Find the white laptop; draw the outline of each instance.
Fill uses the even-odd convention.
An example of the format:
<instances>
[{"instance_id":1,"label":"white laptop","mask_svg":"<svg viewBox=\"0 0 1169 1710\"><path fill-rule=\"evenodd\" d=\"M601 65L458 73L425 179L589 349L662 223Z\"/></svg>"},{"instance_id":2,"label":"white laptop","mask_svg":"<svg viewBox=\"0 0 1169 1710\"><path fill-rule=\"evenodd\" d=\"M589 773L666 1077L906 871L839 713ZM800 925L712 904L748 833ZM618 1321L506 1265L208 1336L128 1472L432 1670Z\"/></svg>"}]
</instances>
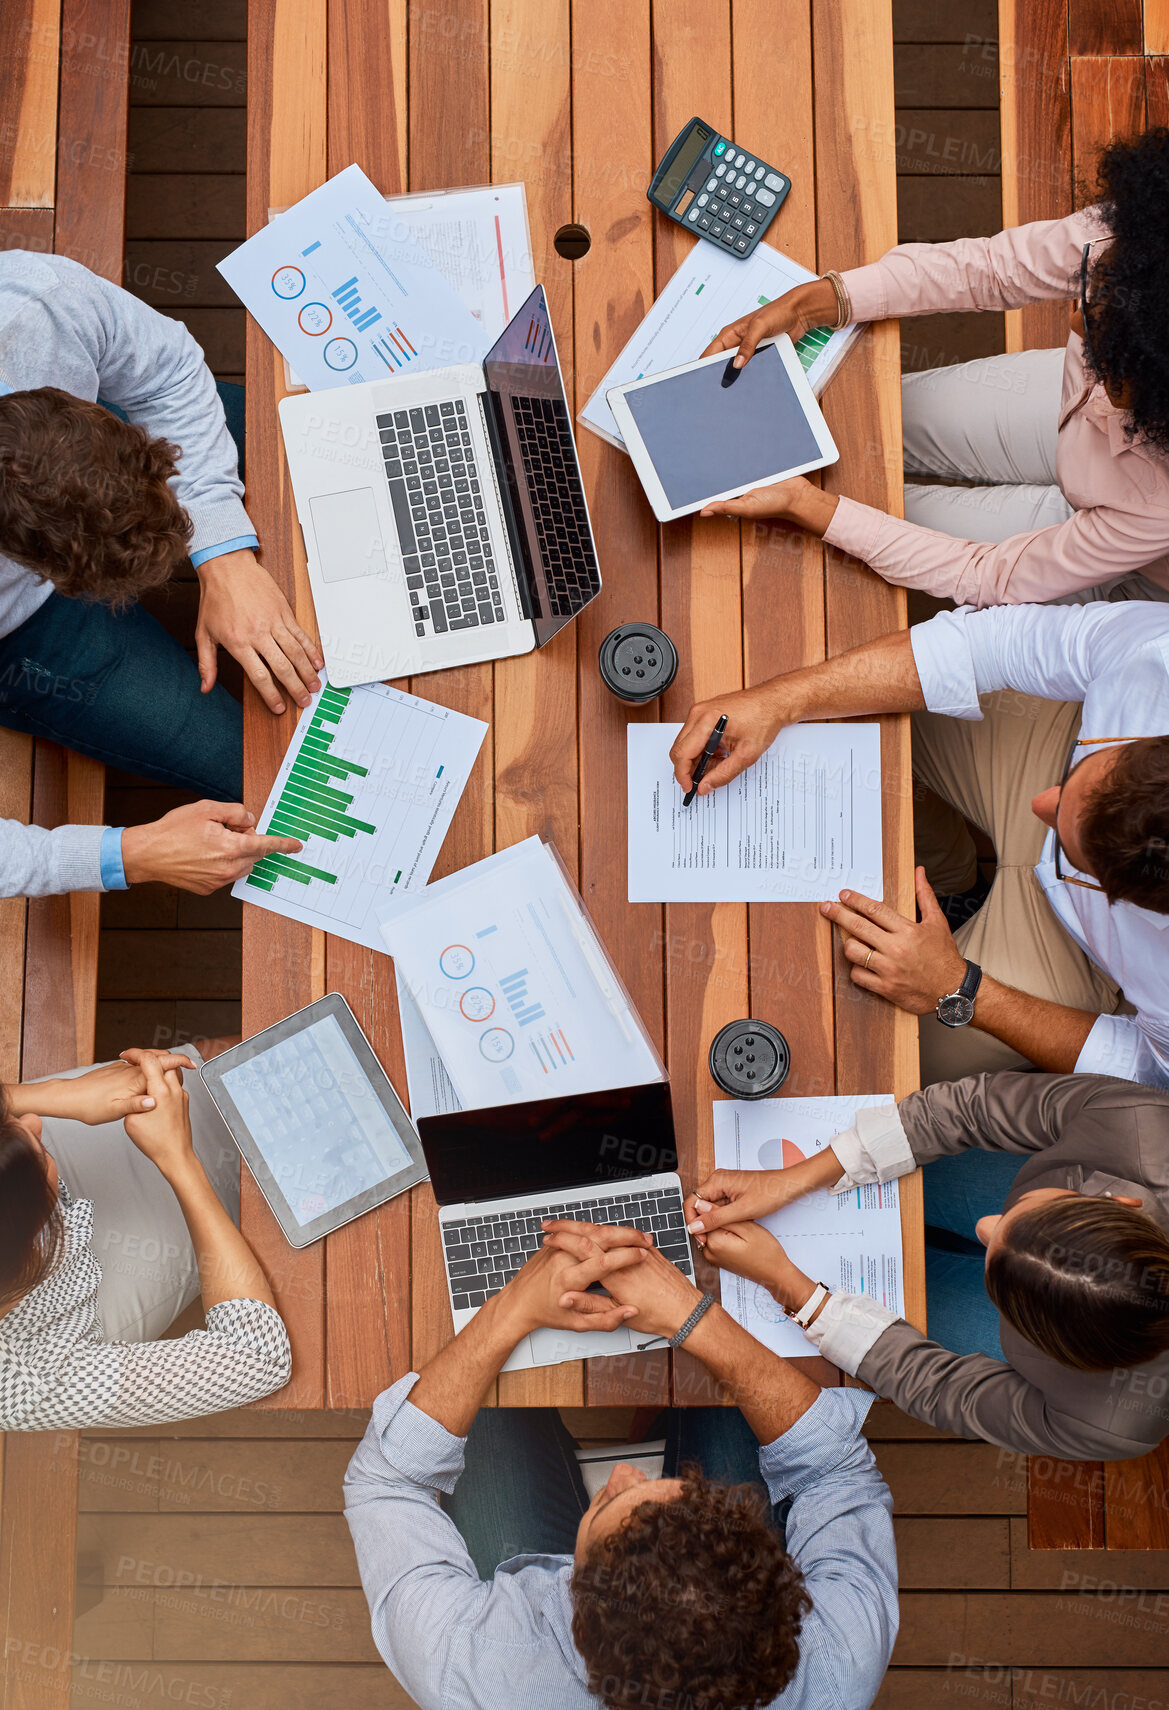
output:
<instances>
[{"instance_id":1,"label":"white laptop","mask_svg":"<svg viewBox=\"0 0 1169 1710\"><path fill-rule=\"evenodd\" d=\"M656 1246L694 1282L694 1272L677 1158L669 1085L665 1080L632 1087L420 1117L417 1129L436 1198L455 1332L461 1330L493 1295L499 1292L543 1242L541 1219L551 1217L638 1227L653 1233ZM588 1357L631 1353L651 1337L624 1327L608 1332L578 1332L541 1328L524 1338L502 1369L526 1369Z\"/></svg>"},{"instance_id":2,"label":"white laptop","mask_svg":"<svg viewBox=\"0 0 1169 1710\"><path fill-rule=\"evenodd\" d=\"M287 397L280 404L281 422L329 680L340 688L525 653L546 643L598 593L602 585L545 293L538 285L483 361L413 375L409 349L388 350L382 360L403 365L383 380Z\"/></svg>"}]
</instances>

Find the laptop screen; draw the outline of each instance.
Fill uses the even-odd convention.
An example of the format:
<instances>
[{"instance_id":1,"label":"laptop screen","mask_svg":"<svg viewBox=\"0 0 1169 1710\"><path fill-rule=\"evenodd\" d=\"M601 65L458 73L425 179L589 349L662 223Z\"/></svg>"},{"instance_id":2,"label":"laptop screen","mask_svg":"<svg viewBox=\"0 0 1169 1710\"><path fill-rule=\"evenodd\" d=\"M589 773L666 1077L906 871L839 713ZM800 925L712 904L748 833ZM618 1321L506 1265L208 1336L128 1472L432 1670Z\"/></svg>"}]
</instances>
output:
<instances>
[{"instance_id":1,"label":"laptop screen","mask_svg":"<svg viewBox=\"0 0 1169 1710\"><path fill-rule=\"evenodd\" d=\"M537 285L483 361L498 451L515 518L538 644L543 645L600 590L600 578L551 321L543 287Z\"/></svg>"},{"instance_id":2,"label":"laptop screen","mask_svg":"<svg viewBox=\"0 0 1169 1710\"><path fill-rule=\"evenodd\" d=\"M594 1185L602 1187L640 1176L676 1170L677 1156L669 1083L657 1083L560 1099L505 1105L420 1118L418 1131L438 1204L444 1205Z\"/></svg>"}]
</instances>

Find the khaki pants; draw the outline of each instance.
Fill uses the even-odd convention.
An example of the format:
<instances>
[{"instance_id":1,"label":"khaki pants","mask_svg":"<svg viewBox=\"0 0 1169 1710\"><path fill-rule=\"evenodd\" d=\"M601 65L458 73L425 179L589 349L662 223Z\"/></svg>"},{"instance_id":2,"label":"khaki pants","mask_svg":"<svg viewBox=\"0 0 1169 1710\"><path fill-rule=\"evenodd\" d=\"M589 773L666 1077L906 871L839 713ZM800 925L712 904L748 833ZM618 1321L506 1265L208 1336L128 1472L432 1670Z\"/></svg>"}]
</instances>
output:
<instances>
[{"instance_id":1,"label":"khaki pants","mask_svg":"<svg viewBox=\"0 0 1169 1710\"><path fill-rule=\"evenodd\" d=\"M977 876L975 849L965 819L982 830L994 845L998 863L995 881L980 911L955 934L959 950L997 980L1036 997L1098 1013L1115 1013L1121 1002L1118 987L1082 953L1055 916L1033 873L1047 830L1031 811L1031 798L1058 782L1079 727L1081 707L1005 691L983 697L984 720L975 722L924 712L912 716L914 776L933 795L915 803L915 855L937 893L953 894L969 888ZM978 1073L1030 1066L1026 1059L998 1040L972 1026L950 1030L930 1015L919 1018L922 1085Z\"/></svg>"}]
</instances>

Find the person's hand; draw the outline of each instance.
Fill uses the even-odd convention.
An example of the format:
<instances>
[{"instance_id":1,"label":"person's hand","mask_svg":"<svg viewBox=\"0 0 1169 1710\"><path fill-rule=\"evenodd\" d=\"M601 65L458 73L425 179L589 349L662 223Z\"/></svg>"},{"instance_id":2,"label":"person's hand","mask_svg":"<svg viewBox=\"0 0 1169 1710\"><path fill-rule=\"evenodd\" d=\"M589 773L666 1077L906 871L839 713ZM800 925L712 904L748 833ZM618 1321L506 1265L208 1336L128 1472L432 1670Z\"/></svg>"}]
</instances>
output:
<instances>
[{"instance_id":1,"label":"person's hand","mask_svg":"<svg viewBox=\"0 0 1169 1710\"><path fill-rule=\"evenodd\" d=\"M671 1261L665 1258L653 1244L652 1237L639 1229L551 1219L545 1221L545 1250L553 1250L586 1264L591 1255L633 1251L640 1254L641 1262L604 1275L603 1282L613 1300L635 1311L627 1316L631 1329L665 1340L677 1332L702 1298L702 1294Z\"/></svg>"},{"instance_id":2,"label":"person's hand","mask_svg":"<svg viewBox=\"0 0 1169 1710\"><path fill-rule=\"evenodd\" d=\"M704 1245L704 1255L717 1266L763 1286L788 1313L797 1311L809 1301L816 1284L795 1266L778 1240L758 1223L745 1222L730 1225L711 1232Z\"/></svg>"},{"instance_id":3,"label":"person's hand","mask_svg":"<svg viewBox=\"0 0 1169 1710\"><path fill-rule=\"evenodd\" d=\"M247 875L257 860L270 853L296 854L303 846L295 838L254 834L255 817L240 805L206 800L177 807L153 823L126 828L122 836L122 863L129 884L152 881L165 883L204 896Z\"/></svg>"},{"instance_id":4,"label":"person's hand","mask_svg":"<svg viewBox=\"0 0 1169 1710\"><path fill-rule=\"evenodd\" d=\"M816 279L799 286L724 327L701 354L707 356L726 350L738 350L733 364L739 369L750 359L760 341L787 333L794 341L813 328L834 325L838 317L839 305L831 282L825 279Z\"/></svg>"},{"instance_id":5,"label":"person's hand","mask_svg":"<svg viewBox=\"0 0 1169 1710\"><path fill-rule=\"evenodd\" d=\"M795 476L730 499L713 501L702 508L700 515L704 517L725 516L759 521L772 518L781 519L818 536L823 536L837 508L838 496L826 492L803 476Z\"/></svg>"},{"instance_id":6,"label":"person's hand","mask_svg":"<svg viewBox=\"0 0 1169 1710\"><path fill-rule=\"evenodd\" d=\"M855 892L841 891L839 902L821 904L821 911L841 929L853 984L881 996L907 1012L920 1015L933 1011L940 998L957 990L966 972L966 960L955 943L950 928L922 868L915 869L917 903L922 917L920 923L905 919L888 905Z\"/></svg>"},{"instance_id":7,"label":"person's hand","mask_svg":"<svg viewBox=\"0 0 1169 1710\"><path fill-rule=\"evenodd\" d=\"M789 720L785 714L781 677L753 688L733 691L693 705L669 753L679 787L685 791L691 788L693 770L720 716L728 717L718 754L698 785L698 796L705 796L733 779L763 754Z\"/></svg>"},{"instance_id":8,"label":"person's hand","mask_svg":"<svg viewBox=\"0 0 1169 1710\"><path fill-rule=\"evenodd\" d=\"M771 1170L715 1170L685 1202L689 1231L702 1244L709 1233L728 1225L754 1221L771 1214L811 1190L812 1184L804 1185L797 1165L790 1168Z\"/></svg>"},{"instance_id":9,"label":"person's hand","mask_svg":"<svg viewBox=\"0 0 1169 1710\"><path fill-rule=\"evenodd\" d=\"M158 1059L164 1068L192 1068L188 1057L163 1051L125 1053L120 1060L99 1066L82 1075L29 1084L13 1091L20 1094L12 1102L20 1107L17 1114L29 1111L41 1116L71 1120L92 1126L152 1110L154 1102L148 1091L145 1072L137 1058L147 1055Z\"/></svg>"},{"instance_id":10,"label":"person's hand","mask_svg":"<svg viewBox=\"0 0 1169 1710\"><path fill-rule=\"evenodd\" d=\"M152 1105L146 1112L126 1117L124 1124L127 1134L135 1146L158 1167L168 1179L194 1159L188 1096L177 1068L162 1068L159 1053L142 1050L132 1050L123 1054L125 1059L141 1070Z\"/></svg>"},{"instance_id":11,"label":"person's hand","mask_svg":"<svg viewBox=\"0 0 1169 1710\"><path fill-rule=\"evenodd\" d=\"M241 665L268 708L276 715L285 710L281 687L303 708L320 685L318 673L325 665L319 650L296 620L287 600L250 549L241 549L205 561L197 569L201 590L196 636L197 656L203 693L209 692L217 679L217 646L223 646Z\"/></svg>"},{"instance_id":12,"label":"person's hand","mask_svg":"<svg viewBox=\"0 0 1169 1710\"><path fill-rule=\"evenodd\" d=\"M592 1284L600 1282L608 1289L615 1275L642 1264L647 1251L637 1231L638 1243L614 1244L605 1250L594 1243L580 1253L545 1246L532 1256L495 1299L499 1310L512 1325L516 1341L539 1327L573 1331L609 1331L620 1327L635 1315L627 1305L607 1296L589 1292Z\"/></svg>"}]
</instances>

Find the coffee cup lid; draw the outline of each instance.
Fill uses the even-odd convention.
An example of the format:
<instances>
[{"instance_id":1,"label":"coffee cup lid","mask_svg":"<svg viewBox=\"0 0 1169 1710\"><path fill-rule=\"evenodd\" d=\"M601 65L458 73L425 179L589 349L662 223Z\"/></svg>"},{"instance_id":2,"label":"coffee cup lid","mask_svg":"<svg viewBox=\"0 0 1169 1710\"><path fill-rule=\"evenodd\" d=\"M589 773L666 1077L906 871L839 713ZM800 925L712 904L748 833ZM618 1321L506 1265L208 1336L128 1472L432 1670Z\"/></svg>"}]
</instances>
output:
<instances>
[{"instance_id":1,"label":"coffee cup lid","mask_svg":"<svg viewBox=\"0 0 1169 1710\"><path fill-rule=\"evenodd\" d=\"M669 687L677 673L678 657L673 644L661 629L651 624L633 623L616 628L604 639L599 651L599 665L602 678L613 693L630 702L639 703L653 699Z\"/></svg>"},{"instance_id":2,"label":"coffee cup lid","mask_svg":"<svg viewBox=\"0 0 1169 1710\"><path fill-rule=\"evenodd\" d=\"M717 1035L710 1046L709 1063L711 1075L720 1088L735 1097L749 1099L762 1098L776 1091L786 1079L790 1065L790 1054L786 1039L776 1028L767 1023L746 1019L726 1024Z\"/></svg>"}]
</instances>

